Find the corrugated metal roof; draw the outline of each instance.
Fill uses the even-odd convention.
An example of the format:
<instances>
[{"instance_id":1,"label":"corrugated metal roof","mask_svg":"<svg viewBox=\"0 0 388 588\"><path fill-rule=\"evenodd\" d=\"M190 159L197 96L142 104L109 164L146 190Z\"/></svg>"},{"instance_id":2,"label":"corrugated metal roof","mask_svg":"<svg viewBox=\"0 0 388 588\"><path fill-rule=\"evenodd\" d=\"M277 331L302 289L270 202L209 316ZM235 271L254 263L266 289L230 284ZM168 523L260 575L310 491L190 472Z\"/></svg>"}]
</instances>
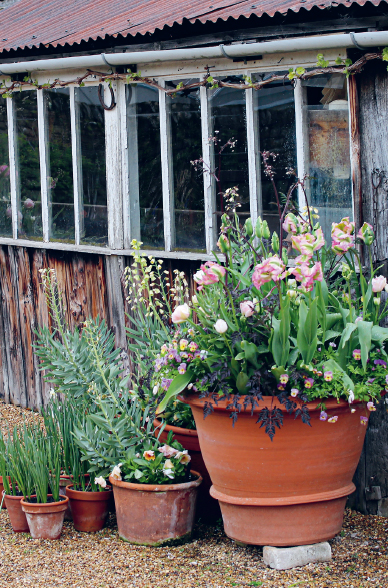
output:
<instances>
[{"instance_id":1,"label":"corrugated metal roof","mask_svg":"<svg viewBox=\"0 0 388 588\"><path fill-rule=\"evenodd\" d=\"M185 19L191 23L233 19L254 15L261 16L265 14L273 17L276 13L297 12L303 9L310 10L315 6L322 9L335 6L357 4L362 6L369 2L377 7L381 0L336 0L295 0L291 1L281 0L190 0L44 0L19 0L13 5L0 11L0 51L38 47L42 44L57 47L110 37L143 35L176 23L181 24Z\"/></svg>"}]
</instances>

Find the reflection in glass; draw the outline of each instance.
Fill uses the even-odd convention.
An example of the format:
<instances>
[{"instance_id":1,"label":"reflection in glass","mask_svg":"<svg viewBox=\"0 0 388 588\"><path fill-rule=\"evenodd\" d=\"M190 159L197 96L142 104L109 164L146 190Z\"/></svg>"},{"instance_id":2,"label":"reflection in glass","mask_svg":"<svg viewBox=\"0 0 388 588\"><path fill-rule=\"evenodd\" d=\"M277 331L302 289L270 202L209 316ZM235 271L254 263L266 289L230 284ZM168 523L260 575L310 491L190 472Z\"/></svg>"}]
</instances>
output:
<instances>
[{"instance_id":1,"label":"reflection in glass","mask_svg":"<svg viewBox=\"0 0 388 588\"><path fill-rule=\"evenodd\" d=\"M274 179L279 193L286 194L294 179L286 175L287 168L296 169L296 143L295 124L294 91L291 83L281 82L274 82L253 93L255 114L257 119L260 151L269 151L278 155L275 161L270 160L276 174ZM279 231L279 218L274 191L270 180L264 173L261 155L260 158L262 201L263 217L268 223L271 231ZM273 74L265 74L264 78ZM256 80L262 79L261 75Z\"/></svg>"},{"instance_id":2,"label":"reflection in glass","mask_svg":"<svg viewBox=\"0 0 388 588\"><path fill-rule=\"evenodd\" d=\"M47 118L48 142L48 192L50 228L50 240L56 240L66 242L74 242L74 204L72 162L71 128L70 113L70 97L68 88L44 90L45 109Z\"/></svg>"},{"instance_id":3,"label":"reflection in glass","mask_svg":"<svg viewBox=\"0 0 388 588\"><path fill-rule=\"evenodd\" d=\"M85 244L102 245L107 244L108 235L106 176L104 111L98 98L98 88L95 86L76 88L76 102L78 113L78 128L82 158L81 215L80 222L81 242Z\"/></svg>"},{"instance_id":4,"label":"reflection in glass","mask_svg":"<svg viewBox=\"0 0 388 588\"><path fill-rule=\"evenodd\" d=\"M40 169L38 125L37 106L37 91L23 91L14 93L12 98L15 112L16 143L17 157L18 221L18 238L25 239L41 240L43 235L42 224Z\"/></svg>"},{"instance_id":5,"label":"reflection in glass","mask_svg":"<svg viewBox=\"0 0 388 588\"><path fill-rule=\"evenodd\" d=\"M314 77L301 83L306 88L307 100L306 112L307 116L309 154L308 152L309 198L312 206L317 207L319 211L320 221L327 240L330 236L332 222L339 222L342 218L347 216L353 218L351 183L350 154L349 123L347 92L347 82L345 76L341 74L333 74Z\"/></svg>"},{"instance_id":6,"label":"reflection in glass","mask_svg":"<svg viewBox=\"0 0 388 588\"><path fill-rule=\"evenodd\" d=\"M10 181L8 141L7 112L6 99L0 99L0 236L7 237L12 237L12 217L10 191Z\"/></svg>"},{"instance_id":7,"label":"reflection in glass","mask_svg":"<svg viewBox=\"0 0 388 588\"><path fill-rule=\"evenodd\" d=\"M177 93L176 95L167 97L167 106L171 127L171 142L174 190L175 226L175 249L179 250L200 251L205 251L205 229L204 206L203 179L189 162L200 158L202 151L200 100L199 88ZM174 80L167 85L172 88L177 86L180 81L187 85L197 80Z\"/></svg>"},{"instance_id":8,"label":"reflection in glass","mask_svg":"<svg viewBox=\"0 0 388 588\"><path fill-rule=\"evenodd\" d=\"M216 210L218 214L218 227L220 223L220 216L225 210L225 203L222 194L228 188L237 187L239 192L242 205L237 211L243 223L250 213L249 196L248 163L246 129L246 113L245 90L223 87L209 91L208 97L211 116L211 135L217 138L218 143L214 148L214 167L218 181L216 183ZM222 79L226 82L239 83L243 80L237 75ZM227 146L220 155L220 148L230 139L235 143L235 147Z\"/></svg>"},{"instance_id":9,"label":"reflection in glass","mask_svg":"<svg viewBox=\"0 0 388 588\"><path fill-rule=\"evenodd\" d=\"M127 86L127 117L128 139L129 187L129 203L131 230L133 237L143 242L143 247L150 249L164 249L163 200L161 170L159 105L158 90L141 84ZM136 205L139 202L140 216Z\"/></svg>"}]
</instances>

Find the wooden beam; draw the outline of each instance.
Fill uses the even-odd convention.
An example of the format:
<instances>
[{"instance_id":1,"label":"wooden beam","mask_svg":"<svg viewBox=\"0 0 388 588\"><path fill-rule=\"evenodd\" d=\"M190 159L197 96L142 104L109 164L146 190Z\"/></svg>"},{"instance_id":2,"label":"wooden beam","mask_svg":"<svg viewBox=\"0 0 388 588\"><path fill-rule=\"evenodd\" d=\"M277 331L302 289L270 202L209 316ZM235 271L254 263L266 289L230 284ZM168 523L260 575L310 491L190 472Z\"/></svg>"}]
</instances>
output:
<instances>
[{"instance_id":1,"label":"wooden beam","mask_svg":"<svg viewBox=\"0 0 388 588\"><path fill-rule=\"evenodd\" d=\"M359 115L359 106L356 76L351 76L348 80L349 114L350 148L350 160L351 166L352 188L353 201L354 219L358 229L363 223L362 189L361 166L361 153Z\"/></svg>"},{"instance_id":2,"label":"wooden beam","mask_svg":"<svg viewBox=\"0 0 388 588\"><path fill-rule=\"evenodd\" d=\"M37 92L37 105L38 125L39 147L40 169L41 201L43 241L48 243L50 235L50 215L48 210L52 208L49 204L48 181L48 144L47 117L45 111L45 107L43 91L38 89Z\"/></svg>"},{"instance_id":3,"label":"wooden beam","mask_svg":"<svg viewBox=\"0 0 388 588\"><path fill-rule=\"evenodd\" d=\"M18 219L20 194L18 182L17 165L18 165L17 158L17 140L15 114L15 105L13 100L9 97L7 99L7 117L8 135L9 157L10 181L11 202L12 220L12 230L13 238L17 240L18 232Z\"/></svg>"},{"instance_id":4,"label":"wooden beam","mask_svg":"<svg viewBox=\"0 0 388 588\"><path fill-rule=\"evenodd\" d=\"M208 99L208 92L205 86L200 86L201 117L202 147L203 169L204 195L205 229L206 247L207 254L210 254L215 249L217 238L217 222L215 213L216 209L216 204L215 183L214 178L209 171L214 169L214 153L211 142L209 140L212 134L211 113L211 105Z\"/></svg>"},{"instance_id":5,"label":"wooden beam","mask_svg":"<svg viewBox=\"0 0 388 588\"><path fill-rule=\"evenodd\" d=\"M69 90L70 92L70 107L71 129L72 153L73 186L74 196L74 209L75 231L75 243L78 247L83 231L83 198L82 175L82 159L79 126L79 109L75 99L76 88L72 85Z\"/></svg>"}]
</instances>

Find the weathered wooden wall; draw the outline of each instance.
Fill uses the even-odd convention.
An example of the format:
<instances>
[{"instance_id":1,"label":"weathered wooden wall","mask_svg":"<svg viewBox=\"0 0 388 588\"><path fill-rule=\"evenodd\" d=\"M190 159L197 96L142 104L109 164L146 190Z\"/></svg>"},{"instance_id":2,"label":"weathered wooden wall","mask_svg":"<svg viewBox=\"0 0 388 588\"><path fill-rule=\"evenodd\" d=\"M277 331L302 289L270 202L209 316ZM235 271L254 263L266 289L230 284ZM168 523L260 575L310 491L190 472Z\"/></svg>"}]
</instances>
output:
<instances>
[{"instance_id":1,"label":"weathered wooden wall","mask_svg":"<svg viewBox=\"0 0 388 588\"><path fill-rule=\"evenodd\" d=\"M370 64L357 79L359 110L359 124L361 168L362 212L364 222L368 222L376 228L376 239L373 250L374 264L383 266L380 271L388 278L387 270L388 246L388 76L386 63L376 61ZM388 405L384 402L380 402L377 412L371 414L363 452L355 478L357 491L351 498L351 504L363 512L388 516Z\"/></svg>"},{"instance_id":2,"label":"weathered wooden wall","mask_svg":"<svg viewBox=\"0 0 388 588\"><path fill-rule=\"evenodd\" d=\"M116 345L126 350L126 314L129 310L126 300L126 294L124 282L124 268L131 263L131 259L120 256L106 256L7 246L0 246L0 397L6 401L26 407L38 408L47 401L49 387L45 382L39 370L39 362L33 350L33 345L35 338L34 331L38 326L49 324L49 315L39 272L43 268L54 268L56 272L59 288L64 294L66 322L71 326L77 325L88 317L101 316L115 333ZM198 266L198 262L189 262L165 262L165 267L171 271L176 268L185 271L189 278Z\"/></svg>"}]
</instances>

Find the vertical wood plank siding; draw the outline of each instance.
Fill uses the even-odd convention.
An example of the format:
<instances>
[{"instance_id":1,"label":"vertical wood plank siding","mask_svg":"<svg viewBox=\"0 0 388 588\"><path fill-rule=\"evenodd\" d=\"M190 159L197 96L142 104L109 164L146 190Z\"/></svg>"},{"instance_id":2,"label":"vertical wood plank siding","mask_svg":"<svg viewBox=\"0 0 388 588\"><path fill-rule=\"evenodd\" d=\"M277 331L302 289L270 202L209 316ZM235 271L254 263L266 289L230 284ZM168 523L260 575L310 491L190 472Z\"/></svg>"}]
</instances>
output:
<instances>
[{"instance_id":1,"label":"vertical wood plank siding","mask_svg":"<svg viewBox=\"0 0 388 588\"><path fill-rule=\"evenodd\" d=\"M0 246L0 397L6 401L26 407L38 408L49 399L49 388L39 370L38 360L33 351L33 344L35 340L34 330L40 325L50 325L50 319L40 277L39 270L47 267L55 269L59 286L64 298L65 320L72 328L81 323L88 317L99 317L105 320L114 333L117 347L127 350L127 345L125 328L127 323L126 314L129 311L124 282L124 268L131 263L131 258L120 256L107 256L6 246ZM166 261L165 266L171 273L174 268L185 271L191 288L193 288L192 274L199 268L199 262Z\"/></svg>"}]
</instances>

